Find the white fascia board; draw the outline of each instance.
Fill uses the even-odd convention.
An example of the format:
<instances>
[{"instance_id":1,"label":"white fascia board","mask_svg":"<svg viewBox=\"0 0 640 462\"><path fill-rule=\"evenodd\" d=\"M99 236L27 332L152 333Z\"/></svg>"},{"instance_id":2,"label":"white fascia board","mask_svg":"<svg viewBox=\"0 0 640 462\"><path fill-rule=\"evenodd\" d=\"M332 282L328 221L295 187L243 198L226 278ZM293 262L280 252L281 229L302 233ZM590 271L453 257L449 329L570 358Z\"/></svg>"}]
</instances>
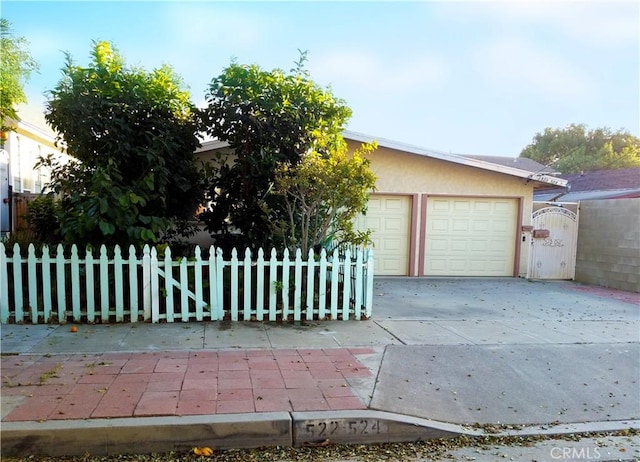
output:
<instances>
[{"instance_id":1,"label":"white fascia board","mask_svg":"<svg viewBox=\"0 0 640 462\"><path fill-rule=\"evenodd\" d=\"M216 139L211 139L201 143L201 146L196 149L195 152L198 153L217 150L218 149L224 148L229 146L229 143L225 141L221 141Z\"/></svg>"},{"instance_id":2,"label":"white fascia board","mask_svg":"<svg viewBox=\"0 0 640 462\"><path fill-rule=\"evenodd\" d=\"M37 125L30 123L24 120L20 120L15 123L15 128L23 131L41 139L52 144L54 144L56 140L55 132L52 130L46 130L42 128Z\"/></svg>"},{"instance_id":3,"label":"white fascia board","mask_svg":"<svg viewBox=\"0 0 640 462\"><path fill-rule=\"evenodd\" d=\"M557 178L553 176L540 173L533 173L528 171L470 158L455 154L430 150L382 138L378 138L364 134L345 130L343 133L344 138L360 142L371 142L375 140L379 146L387 148L459 164L514 176L527 179L533 181L564 187L567 185L567 180Z\"/></svg>"}]
</instances>

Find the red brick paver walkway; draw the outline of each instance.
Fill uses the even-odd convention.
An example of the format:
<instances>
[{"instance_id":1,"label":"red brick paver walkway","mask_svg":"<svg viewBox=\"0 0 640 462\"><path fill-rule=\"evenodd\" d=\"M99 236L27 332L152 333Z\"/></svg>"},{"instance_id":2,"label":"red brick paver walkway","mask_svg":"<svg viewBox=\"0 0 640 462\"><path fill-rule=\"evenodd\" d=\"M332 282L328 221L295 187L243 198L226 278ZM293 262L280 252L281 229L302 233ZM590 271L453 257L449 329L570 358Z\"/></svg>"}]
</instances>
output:
<instances>
[{"instance_id":1,"label":"red brick paver walkway","mask_svg":"<svg viewBox=\"0 0 640 462\"><path fill-rule=\"evenodd\" d=\"M56 419L74 419L265 412L270 411L296 411L366 409L365 405L354 393L346 379L371 377L371 371L361 364L355 355L373 353L369 348L349 349L329 349L191 351L146 353L126 353L2 356L2 394L22 396L27 398L5 417L4 421L38 421Z\"/></svg>"}]
</instances>

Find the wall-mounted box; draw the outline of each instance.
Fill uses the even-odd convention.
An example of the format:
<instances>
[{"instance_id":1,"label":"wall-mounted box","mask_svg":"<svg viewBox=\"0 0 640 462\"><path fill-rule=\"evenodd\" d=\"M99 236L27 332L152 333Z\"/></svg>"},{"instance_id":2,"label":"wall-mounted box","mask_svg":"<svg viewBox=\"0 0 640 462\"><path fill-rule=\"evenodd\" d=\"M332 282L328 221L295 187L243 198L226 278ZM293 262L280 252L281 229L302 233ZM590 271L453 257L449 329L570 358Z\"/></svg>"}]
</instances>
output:
<instances>
[{"instance_id":1,"label":"wall-mounted box","mask_svg":"<svg viewBox=\"0 0 640 462\"><path fill-rule=\"evenodd\" d=\"M524 232L532 232L534 227L530 225L522 225L521 227L521 231Z\"/></svg>"},{"instance_id":2,"label":"wall-mounted box","mask_svg":"<svg viewBox=\"0 0 640 462\"><path fill-rule=\"evenodd\" d=\"M546 229L534 229L533 232L533 238L548 238L550 235L550 231Z\"/></svg>"}]
</instances>

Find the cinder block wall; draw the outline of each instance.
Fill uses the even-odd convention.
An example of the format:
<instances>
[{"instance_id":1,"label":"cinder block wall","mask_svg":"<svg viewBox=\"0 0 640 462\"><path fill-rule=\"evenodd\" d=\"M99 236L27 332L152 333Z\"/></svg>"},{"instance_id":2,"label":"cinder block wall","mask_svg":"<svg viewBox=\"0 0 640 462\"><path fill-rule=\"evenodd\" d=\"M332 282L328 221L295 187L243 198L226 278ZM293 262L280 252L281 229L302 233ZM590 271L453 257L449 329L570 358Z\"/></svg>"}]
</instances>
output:
<instances>
[{"instance_id":1,"label":"cinder block wall","mask_svg":"<svg viewBox=\"0 0 640 462\"><path fill-rule=\"evenodd\" d=\"M640 292L640 198L630 198L628 199L598 200L581 201L580 208L575 280L581 282L629 291Z\"/></svg>"}]
</instances>

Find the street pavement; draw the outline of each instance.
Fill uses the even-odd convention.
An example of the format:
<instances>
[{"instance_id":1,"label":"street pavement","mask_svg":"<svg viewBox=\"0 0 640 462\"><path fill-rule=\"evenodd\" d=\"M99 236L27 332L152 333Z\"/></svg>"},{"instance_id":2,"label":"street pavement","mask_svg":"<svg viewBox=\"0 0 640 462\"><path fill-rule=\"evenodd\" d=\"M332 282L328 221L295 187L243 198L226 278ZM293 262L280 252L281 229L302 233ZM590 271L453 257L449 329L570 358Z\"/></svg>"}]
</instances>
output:
<instances>
[{"instance_id":1,"label":"street pavement","mask_svg":"<svg viewBox=\"0 0 640 462\"><path fill-rule=\"evenodd\" d=\"M79 325L73 333L70 325L2 325L2 454L104 454L185 449L199 444L221 448L316 444L324 441L354 443L401 441L493 433L501 435L529 435L640 429L640 295L567 281L533 281L509 278L376 278L372 319L361 321L317 321L291 324L228 322L149 324ZM625 457L640 457L640 442L636 436L625 450Z\"/></svg>"}]
</instances>

